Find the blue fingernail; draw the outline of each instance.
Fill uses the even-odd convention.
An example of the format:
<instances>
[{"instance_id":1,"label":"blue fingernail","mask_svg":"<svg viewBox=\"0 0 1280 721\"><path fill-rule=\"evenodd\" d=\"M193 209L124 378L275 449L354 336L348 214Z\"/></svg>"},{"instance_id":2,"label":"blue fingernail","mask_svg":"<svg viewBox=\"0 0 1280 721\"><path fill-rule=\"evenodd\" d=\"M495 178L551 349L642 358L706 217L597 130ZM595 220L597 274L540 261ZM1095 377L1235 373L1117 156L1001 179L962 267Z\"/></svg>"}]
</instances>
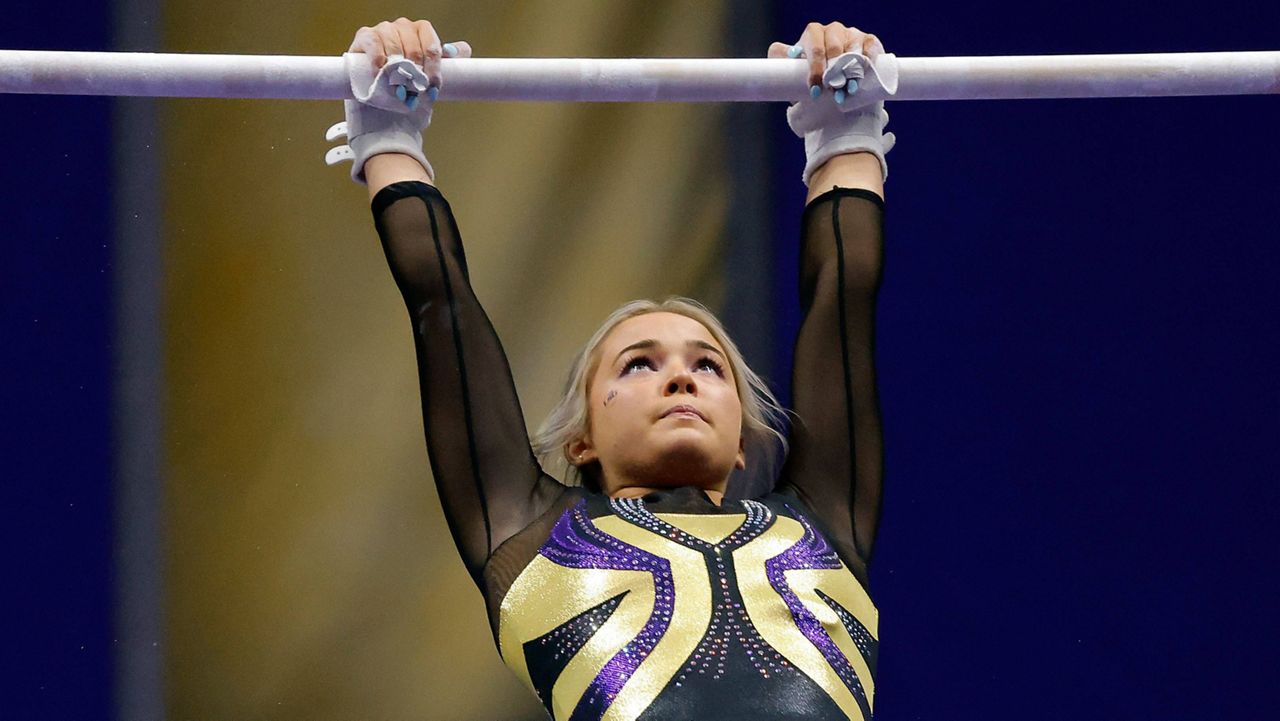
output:
<instances>
[{"instance_id":1,"label":"blue fingernail","mask_svg":"<svg viewBox=\"0 0 1280 721\"><path fill-rule=\"evenodd\" d=\"M458 51L455 45L451 43L445 43L443 46L443 50L446 56L451 57L457 55Z\"/></svg>"},{"instance_id":2,"label":"blue fingernail","mask_svg":"<svg viewBox=\"0 0 1280 721\"><path fill-rule=\"evenodd\" d=\"M847 84L847 91L850 95L856 92L859 86L857 80L853 79L850 79Z\"/></svg>"},{"instance_id":3,"label":"blue fingernail","mask_svg":"<svg viewBox=\"0 0 1280 721\"><path fill-rule=\"evenodd\" d=\"M398 99L402 101L406 101L407 92L404 86L398 85L395 88L395 93Z\"/></svg>"},{"instance_id":4,"label":"blue fingernail","mask_svg":"<svg viewBox=\"0 0 1280 721\"><path fill-rule=\"evenodd\" d=\"M810 89L810 93L811 97L816 99L820 96L821 92L821 87L818 85L813 85Z\"/></svg>"},{"instance_id":5,"label":"blue fingernail","mask_svg":"<svg viewBox=\"0 0 1280 721\"><path fill-rule=\"evenodd\" d=\"M798 45L794 45L789 48L787 52L789 57L794 58L798 57L804 50Z\"/></svg>"},{"instance_id":6,"label":"blue fingernail","mask_svg":"<svg viewBox=\"0 0 1280 721\"><path fill-rule=\"evenodd\" d=\"M844 89L840 89L835 91L834 95L834 99L837 104L843 104L846 96Z\"/></svg>"},{"instance_id":7,"label":"blue fingernail","mask_svg":"<svg viewBox=\"0 0 1280 721\"><path fill-rule=\"evenodd\" d=\"M432 102L435 102L439 93L439 89L435 86L431 86L427 92L429 97Z\"/></svg>"},{"instance_id":8,"label":"blue fingernail","mask_svg":"<svg viewBox=\"0 0 1280 721\"><path fill-rule=\"evenodd\" d=\"M420 101L419 95L412 95L406 100L406 104L409 109L412 110L416 109Z\"/></svg>"}]
</instances>

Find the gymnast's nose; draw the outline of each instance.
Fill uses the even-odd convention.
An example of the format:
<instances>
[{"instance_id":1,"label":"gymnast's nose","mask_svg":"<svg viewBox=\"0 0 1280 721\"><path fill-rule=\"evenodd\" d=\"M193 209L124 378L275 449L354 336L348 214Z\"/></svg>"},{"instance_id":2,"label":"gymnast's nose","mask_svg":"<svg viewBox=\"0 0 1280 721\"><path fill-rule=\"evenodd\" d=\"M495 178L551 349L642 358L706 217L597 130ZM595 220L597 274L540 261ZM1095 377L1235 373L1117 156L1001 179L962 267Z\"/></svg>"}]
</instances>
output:
<instances>
[{"instance_id":1,"label":"gymnast's nose","mask_svg":"<svg viewBox=\"0 0 1280 721\"><path fill-rule=\"evenodd\" d=\"M664 388L664 395L668 396L683 393L697 396L697 386L693 376L686 368L681 367L678 371L675 372L666 380Z\"/></svg>"}]
</instances>

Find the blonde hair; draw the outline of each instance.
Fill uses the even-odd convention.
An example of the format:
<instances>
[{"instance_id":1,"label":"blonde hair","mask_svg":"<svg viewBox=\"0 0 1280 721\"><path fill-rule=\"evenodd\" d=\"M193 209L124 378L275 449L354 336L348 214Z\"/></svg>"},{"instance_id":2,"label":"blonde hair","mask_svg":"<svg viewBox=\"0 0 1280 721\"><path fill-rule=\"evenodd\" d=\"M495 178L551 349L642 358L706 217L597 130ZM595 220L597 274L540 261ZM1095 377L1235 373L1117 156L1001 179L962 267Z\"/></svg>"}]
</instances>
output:
<instances>
[{"instance_id":1,"label":"blonde hair","mask_svg":"<svg viewBox=\"0 0 1280 721\"><path fill-rule=\"evenodd\" d=\"M743 435L746 443L768 445L775 442L784 454L788 446L786 438L778 429L787 415L763 379L749 368L741 353L717 318L705 306L690 298L670 297L661 301L637 300L626 303L611 313L582 348L572 363L562 397L545 419L530 441L534 451L545 470L552 472L562 465L565 483L577 482L598 493L602 490L598 462L579 467L569 462L566 446L587 433L589 420L588 385L598 365L597 351L607 335L621 322L640 315L657 312L670 312L688 317L701 323L725 351L734 377L743 413Z\"/></svg>"}]
</instances>

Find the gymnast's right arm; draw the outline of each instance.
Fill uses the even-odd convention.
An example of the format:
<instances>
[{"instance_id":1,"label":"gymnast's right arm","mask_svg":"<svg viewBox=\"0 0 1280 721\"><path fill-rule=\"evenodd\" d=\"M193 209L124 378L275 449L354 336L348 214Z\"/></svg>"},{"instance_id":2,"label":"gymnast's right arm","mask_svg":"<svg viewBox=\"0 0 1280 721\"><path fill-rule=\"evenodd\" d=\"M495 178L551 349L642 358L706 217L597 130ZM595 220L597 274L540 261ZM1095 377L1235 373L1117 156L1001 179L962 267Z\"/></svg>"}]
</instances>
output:
<instances>
[{"instance_id":1,"label":"gymnast's right arm","mask_svg":"<svg viewBox=\"0 0 1280 721\"><path fill-rule=\"evenodd\" d=\"M382 187L370 202L374 221L393 277L403 297L411 323L419 375L424 428L431 467L451 532L469 572L480 586L485 563L497 546L536 519L559 498L565 487L542 471L531 449L512 375L498 336L471 287L462 242L450 205L437 188L418 180L401 180Z\"/></svg>"},{"instance_id":2,"label":"gymnast's right arm","mask_svg":"<svg viewBox=\"0 0 1280 721\"><path fill-rule=\"evenodd\" d=\"M496 548L545 512L566 491L564 486L542 471L532 451L508 361L494 328L471 287L461 236L449 203L431 182L432 174L411 154L383 150L369 156L362 166L370 194L373 218L391 273L406 305L413 336L419 377L424 428L430 464L446 519L460 554L474 581L484 590L484 566ZM421 46L413 47L414 37L439 49L439 40L427 22L402 20L360 30L356 42L378 62L384 49L399 50L410 60L423 54ZM392 36L402 45L393 49ZM430 75L437 69L426 63Z\"/></svg>"}]
</instances>

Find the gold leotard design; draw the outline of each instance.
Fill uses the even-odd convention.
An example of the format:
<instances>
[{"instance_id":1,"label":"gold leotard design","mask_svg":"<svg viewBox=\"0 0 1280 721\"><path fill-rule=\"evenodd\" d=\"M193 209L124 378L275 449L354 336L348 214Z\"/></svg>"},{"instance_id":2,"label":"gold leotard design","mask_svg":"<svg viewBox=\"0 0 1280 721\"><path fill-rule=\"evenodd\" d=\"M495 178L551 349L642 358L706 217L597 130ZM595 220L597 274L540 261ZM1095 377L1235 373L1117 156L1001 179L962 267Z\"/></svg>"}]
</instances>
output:
<instances>
[{"instance_id":1,"label":"gold leotard design","mask_svg":"<svg viewBox=\"0 0 1280 721\"><path fill-rule=\"evenodd\" d=\"M609 499L610 514L591 519L585 499L562 514L540 552L509 588L500 612L499 644L505 662L544 702L555 719L621 721L642 720L661 697L661 706L679 708L684 718L734 718L761 708L760 694L740 694L742 673L772 684L777 695L788 699L788 718L871 718L878 613L864 590L813 526L792 505L742 500L742 515L652 514L641 499ZM673 718L665 709L657 718Z\"/></svg>"}]
</instances>

